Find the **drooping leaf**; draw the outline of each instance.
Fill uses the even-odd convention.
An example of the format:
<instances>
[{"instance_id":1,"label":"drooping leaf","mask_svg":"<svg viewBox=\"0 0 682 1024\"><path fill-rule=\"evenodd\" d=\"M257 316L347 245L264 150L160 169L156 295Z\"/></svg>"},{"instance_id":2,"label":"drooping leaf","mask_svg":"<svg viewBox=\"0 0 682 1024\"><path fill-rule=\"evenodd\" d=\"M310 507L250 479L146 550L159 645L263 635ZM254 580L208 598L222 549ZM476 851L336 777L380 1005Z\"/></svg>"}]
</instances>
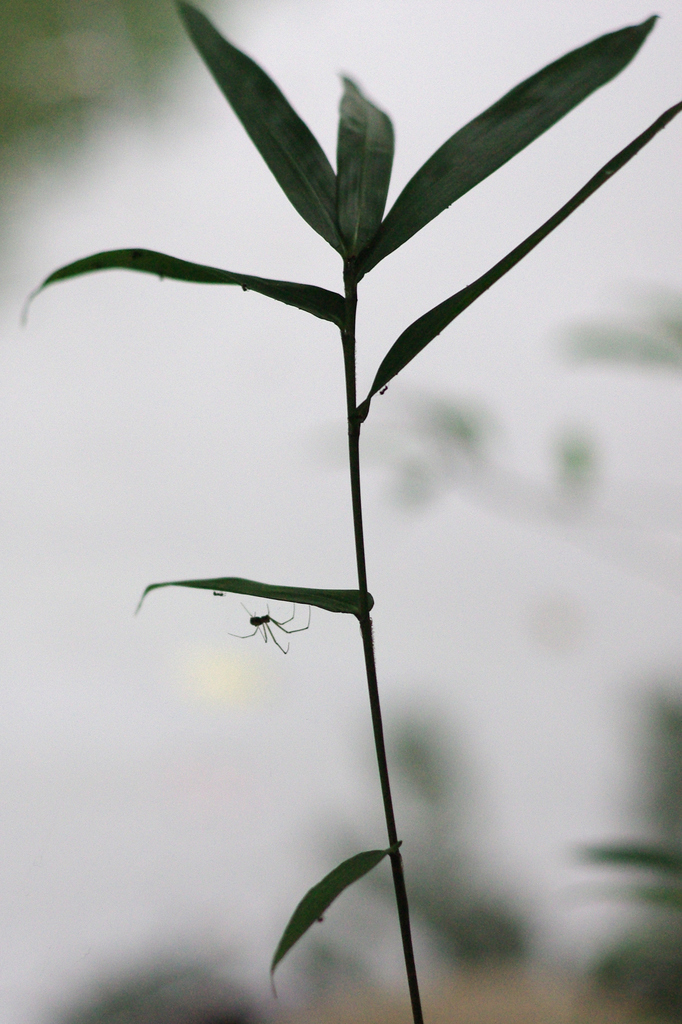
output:
<instances>
[{"instance_id":1,"label":"drooping leaf","mask_svg":"<svg viewBox=\"0 0 682 1024\"><path fill-rule=\"evenodd\" d=\"M611 177L631 159L682 110L682 102L668 109L654 123L622 150L599 171L562 207L539 228L477 280L432 309L410 325L395 342L380 365L368 396L357 410L360 419L366 418L372 397L409 363L420 351L490 287L517 264Z\"/></svg>"},{"instance_id":2,"label":"drooping leaf","mask_svg":"<svg viewBox=\"0 0 682 1024\"><path fill-rule=\"evenodd\" d=\"M682 875L682 853L656 846L644 844L615 844L606 846L590 847L583 851L583 857L590 862L603 864L616 867L630 867L648 870L662 871L674 875Z\"/></svg>"},{"instance_id":3,"label":"drooping leaf","mask_svg":"<svg viewBox=\"0 0 682 1024\"><path fill-rule=\"evenodd\" d=\"M344 314L344 300L339 294L314 286L259 278L192 263L150 250L134 248L102 252L73 262L52 273L33 294L32 298L48 285L69 278L104 269L127 269L180 280L208 284L239 285L245 290L251 290L306 311L342 327Z\"/></svg>"},{"instance_id":4,"label":"drooping leaf","mask_svg":"<svg viewBox=\"0 0 682 1024\"><path fill-rule=\"evenodd\" d=\"M417 172L405 187L386 217L374 241L358 260L359 277L365 274L449 206L527 146L598 88L616 76L633 58L656 22L655 15L640 24L607 34L567 54L518 85L487 110L448 139Z\"/></svg>"},{"instance_id":5,"label":"drooping leaf","mask_svg":"<svg viewBox=\"0 0 682 1024\"><path fill-rule=\"evenodd\" d=\"M218 592L226 592L272 600L319 607L328 611L359 615L361 610L360 592L356 590L329 590L270 585L240 578L229 577L195 580L173 581L153 584L146 586L136 610L137 614L147 594L156 589L173 586L201 589ZM368 594L368 611L373 607L373 598Z\"/></svg>"},{"instance_id":6,"label":"drooping leaf","mask_svg":"<svg viewBox=\"0 0 682 1024\"><path fill-rule=\"evenodd\" d=\"M315 922L321 919L323 914L344 889L361 878L381 862L393 850L389 848L382 850L374 850L360 853L346 860L339 865L308 891L297 907L284 931L273 957L270 970L272 974L285 955Z\"/></svg>"},{"instance_id":7,"label":"drooping leaf","mask_svg":"<svg viewBox=\"0 0 682 1024\"><path fill-rule=\"evenodd\" d=\"M204 15L188 3L180 2L179 9L187 31L208 68L287 197L303 219L333 247L342 253L343 247L336 221L336 178L330 163L314 136L267 74L251 59L223 38Z\"/></svg>"},{"instance_id":8,"label":"drooping leaf","mask_svg":"<svg viewBox=\"0 0 682 1024\"><path fill-rule=\"evenodd\" d=\"M337 151L337 204L339 225L348 256L356 255L373 239L380 226L386 202L394 153L394 136L392 124L388 116L368 101L353 81L343 77L344 93L341 101Z\"/></svg>"}]
</instances>

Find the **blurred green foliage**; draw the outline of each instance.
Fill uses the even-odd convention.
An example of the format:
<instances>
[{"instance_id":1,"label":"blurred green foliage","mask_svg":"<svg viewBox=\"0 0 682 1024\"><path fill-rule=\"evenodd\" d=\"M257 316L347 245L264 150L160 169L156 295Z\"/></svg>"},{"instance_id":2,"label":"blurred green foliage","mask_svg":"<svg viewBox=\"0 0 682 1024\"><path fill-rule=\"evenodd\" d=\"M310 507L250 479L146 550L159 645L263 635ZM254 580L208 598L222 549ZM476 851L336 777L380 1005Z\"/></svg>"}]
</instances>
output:
<instances>
[{"instance_id":1,"label":"blurred green foliage","mask_svg":"<svg viewBox=\"0 0 682 1024\"><path fill-rule=\"evenodd\" d=\"M595 474L595 450L593 441L585 432L573 430L558 438L556 449L556 453L558 468L558 483L563 490L577 489L582 490L592 485Z\"/></svg>"},{"instance_id":2,"label":"blurred green foliage","mask_svg":"<svg viewBox=\"0 0 682 1024\"><path fill-rule=\"evenodd\" d=\"M441 956L456 966L490 964L520 959L528 953L529 930L523 916L486 870L477 839L476 795L468 781L466 768L451 739L435 718L417 714L403 717L388 738L393 770L410 840L411 866L408 880L410 903L414 916L427 931Z\"/></svg>"},{"instance_id":3,"label":"blurred green foliage","mask_svg":"<svg viewBox=\"0 0 682 1024\"><path fill-rule=\"evenodd\" d=\"M478 792L458 746L438 715L417 709L403 713L386 728L386 738L395 800L410 858L406 877L412 918L439 961L451 968L506 966L529 957L532 934L522 908L495 876L493 865L487 866L482 847ZM318 993L333 985L344 987L367 977L370 957L363 953L361 920L356 920L344 943L334 936L317 934L309 944L305 969L308 985ZM369 874L357 887L363 894L362 907L371 918L393 906L395 899L388 870ZM342 845L352 850L367 839L346 835Z\"/></svg>"},{"instance_id":4,"label":"blurred green foliage","mask_svg":"<svg viewBox=\"0 0 682 1024\"><path fill-rule=\"evenodd\" d=\"M640 304L641 310L634 324L609 324L587 323L571 328L567 333L568 350L571 356L580 360L598 360L629 364L666 366L675 369L682 369L682 296L671 293L653 295Z\"/></svg>"},{"instance_id":5,"label":"blurred green foliage","mask_svg":"<svg viewBox=\"0 0 682 1024\"><path fill-rule=\"evenodd\" d=\"M237 990L218 973L199 963L151 963L136 972L98 983L90 992L83 995L67 1010L57 1014L58 1024L254 1024L263 1017Z\"/></svg>"},{"instance_id":6,"label":"blurred green foliage","mask_svg":"<svg viewBox=\"0 0 682 1024\"><path fill-rule=\"evenodd\" d=\"M579 502L584 502L593 493L597 479L597 461L595 445L586 431L567 427L554 437L551 452L554 486L536 484L507 469L496 459L493 443L502 433L490 412L479 406L453 398L423 393L406 400L401 421L378 425L375 429L370 457L391 472L393 496L399 504L416 508L432 502L452 488L468 489L469 494L493 504L501 513L545 518L551 512L577 511Z\"/></svg>"},{"instance_id":7,"label":"blurred green foliage","mask_svg":"<svg viewBox=\"0 0 682 1024\"><path fill-rule=\"evenodd\" d=\"M647 767L644 784L646 796L643 809L649 825L660 837L663 844L682 852L682 697L661 696L654 701L650 711L651 726L645 763Z\"/></svg>"},{"instance_id":8,"label":"blurred green foliage","mask_svg":"<svg viewBox=\"0 0 682 1024\"><path fill-rule=\"evenodd\" d=\"M677 686L660 691L650 702L643 717L642 741L636 762L640 769L635 783L637 811L646 839L600 845L584 851L588 860L622 874L627 884L616 883L612 891L616 898L627 898L639 906L639 921L597 958L592 971L598 985L632 999L643 1014L682 1022L682 800L682 697ZM568 350L574 358L637 366L656 365L675 370L682 369L682 296L672 292L653 294L640 301L635 322L610 324L586 323L567 331Z\"/></svg>"},{"instance_id":9,"label":"blurred green foliage","mask_svg":"<svg viewBox=\"0 0 682 1024\"><path fill-rule=\"evenodd\" d=\"M647 838L643 841L598 846L585 851L589 860L626 873L628 885L615 887L616 897L626 896L641 905L639 924L632 928L597 959L593 971L594 979L603 987L632 999L643 1012L678 1021L682 1020L682 856L682 697L665 692L652 700L644 717L644 740L637 759L640 768L636 793L639 816Z\"/></svg>"},{"instance_id":10,"label":"blurred green foliage","mask_svg":"<svg viewBox=\"0 0 682 1024\"><path fill-rule=\"evenodd\" d=\"M594 977L600 987L610 992L633 999L642 1014L656 1019L677 1021L682 1019L682 951L681 932L679 928L663 926L659 924L634 933L602 957L594 971Z\"/></svg>"},{"instance_id":11,"label":"blurred green foliage","mask_svg":"<svg viewBox=\"0 0 682 1024\"><path fill-rule=\"evenodd\" d=\"M11 216L18 189L42 166L74 151L113 113L154 109L178 62L192 53L171 0L4 0L0 52L0 220Z\"/></svg>"},{"instance_id":12,"label":"blurred green foliage","mask_svg":"<svg viewBox=\"0 0 682 1024\"><path fill-rule=\"evenodd\" d=\"M391 471L393 496L401 505L417 507L428 504L453 486L482 472L488 465L489 445L495 426L492 417L481 407L447 396L424 393L408 397L404 402L401 419L377 424L373 437L367 441L368 458Z\"/></svg>"}]
</instances>

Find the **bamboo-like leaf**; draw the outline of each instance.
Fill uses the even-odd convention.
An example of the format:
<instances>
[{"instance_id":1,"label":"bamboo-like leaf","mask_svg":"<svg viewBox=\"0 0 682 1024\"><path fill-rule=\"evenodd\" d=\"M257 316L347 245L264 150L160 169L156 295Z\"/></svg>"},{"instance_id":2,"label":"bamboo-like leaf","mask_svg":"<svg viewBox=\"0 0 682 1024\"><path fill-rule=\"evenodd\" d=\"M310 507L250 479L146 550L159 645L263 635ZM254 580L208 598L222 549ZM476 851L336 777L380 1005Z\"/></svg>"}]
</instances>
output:
<instances>
[{"instance_id":1,"label":"bamboo-like leaf","mask_svg":"<svg viewBox=\"0 0 682 1024\"><path fill-rule=\"evenodd\" d=\"M344 250L336 222L336 178L330 163L311 131L292 108L277 86L255 62L223 38L204 15L188 3L180 2L179 9L187 31L208 68L287 197L304 220L340 253Z\"/></svg>"},{"instance_id":2,"label":"bamboo-like leaf","mask_svg":"<svg viewBox=\"0 0 682 1024\"><path fill-rule=\"evenodd\" d=\"M562 207L539 228L477 280L432 309L410 325L395 342L380 365L368 396L357 410L360 420L366 418L372 397L411 361L421 350L470 305L520 261L635 155L682 110L682 102L668 109L650 126L603 167Z\"/></svg>"},{"instance_id":3,"label":"bamboo-like leaf","mask_svg":"<svg viewBox=\"0 0 682 1024\"><path fill-rule=\"evenodd\" d=\"M264 279L192 263L150 250L136 248L103 252L78 260L63 267L51 274L32 295L31 299L49 284L95 271L107 269L127 269L179 280L208 284L239 285L245 290L251 290L306 311L342 327L344 315L344 301L341 295L316 286Z\"/></svg>"},{"instance_id":4,"label":"bamboo-like leaf","mask_svg":"<svg viewBox=\"0 0 682 1024\"><path fill-rule=\"evenodd\" d=\"M639 24L602 36L562 57L518 85L487 110L457 132L436 151L407 184L386 217L374 241L358 260L359 277L363 276L382 259L405 242L445 209L531 143L595 90L616 76L633 58L656 22L655 16Z\"/></svg>"},{"instance_id":5,"label":"bamboo-like leaf","mask_svg":"<svg viewBox=\"0 0 682 1024\"><path fill-rule=\"evenodd\" d=\"M344 889L361 878L381 862L393 849L389 848L382 850L373 850L357 854L341 863L318 883L310 889L298 905L284 931L273 957L270 970L272 974L285 955L315 922L321 919L323 914Z\"/></svg>"},{"instance_id":6,"label":"bamboo-like leaf","mask_svg":"<svg viewBox=\"0 0 682 1024\"><path fill-rule=\"evenodd\" d=\"M229 577L197 580L174 581L152 584L146 587L136 609L137 614L147 594L156 589L173 586L201 589L218 592L226 592L272 600L319 607L328 611L359 615L361 611L360 591L354 590L329 590L270 585L240 578ZM373 598L368 594L368 611L373 607Z\"/></svg>"},{"instance_id":7,"label":"bamboo-like leaf","mask_svg":"<svg viewBox=\"0 0 682 1024\"><path fill-rule=\"evenodd\" d=\"M338 221L348 256L356 255L374 238L381 224L388 192L394 152L394 136L392 124L388 116L369 102L352 80L343 77L344 91L341 103L337 150L337 201Z\"/></svg>"},{"instance_id":8,"label":"bamboo-like leaf","mask_svg":"<svg viewBox=\"0 0 682 1024\"><path fill-rule=\"evenodd\" d=\"M630 867L648 870L662 871L674 875L682 875L682 853L651 845L641 844L615 844L606 846L590 847L583 851L583 858L591 862L617 867Z\"/></svg>"}]
</instances>

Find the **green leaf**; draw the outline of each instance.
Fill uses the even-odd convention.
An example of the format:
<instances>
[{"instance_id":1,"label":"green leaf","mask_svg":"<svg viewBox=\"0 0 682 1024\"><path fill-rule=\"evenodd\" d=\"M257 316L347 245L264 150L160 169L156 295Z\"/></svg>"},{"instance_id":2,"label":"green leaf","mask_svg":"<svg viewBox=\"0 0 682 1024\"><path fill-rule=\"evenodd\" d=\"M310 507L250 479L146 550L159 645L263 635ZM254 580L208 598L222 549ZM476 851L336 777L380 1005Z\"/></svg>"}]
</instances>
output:
<instances>
[{"instance_id":1,"label":"green leaf","mask_svg":"<svg viewBox=\"0 0 682 1024\"><path fill-rule=\"evenodd\" d=\"M522 150L594 91L616 76L633 58L656 22L655 15L644 22L603 36L567 54L518 85L487 110L457 132L436 151L407 184L387 216L376 238L357 261L360 278L454 202Z\"/></svg>"},{"instance_id":2,"label":"green leaf","mask_svg":"<svg viewBox=\"0 0 682 1024\"><path fill-rule=\"evenodd\" d=\"M217 83L284 192L302 218L333 247L342 253L343 246L336 222L336 178L330 163L313 134L292 108L277 86L255 62L223 38L204 15L188 3L180 2L179 9L189 35Z\"/></svg>"},{"instance_id":3,"label":"green leaf","mask_svg":"<svg viewBox=\"0 0 682 1024\"><path fill-rule=\"evenodd\" d=\"M344 889L364 876L384 859L394 848L374 850L357 854L341 863L318 883L310 889L298 905L284 931L273 957L270 970L272 974L281 960L302 936L323 914Z\"/></svg>"},{"instance_id":4,"label":"green leaf","mask_svg":"<svg viewBox=\"0 0 682 1024\"><path fill-rule=\"evenodd\" d=\"M344 77L344 92L341 103L337 150L337 206L339 226L345 243L347 256L357 255L374 237L380 226L387 198L394 152L394 134L390 118L366 99L354 82Z\"/></svg>"},{"instance_id":5,"label":"green leaf","mask_svg":"<svg viewBox=\"0 0 682 1024\"><path fill-rule=\"evenodd\" d=\"M395 342L380 365L368 396L356 411L362 421L366 418L372 397L380 390L459 315L497 281L517 264L611 177L631 159L682 110L682 102L668 109L650 126L611 160L581 189L562 207L539 228L477 280L432 309L410 325Z\"/></svg>"},{"instance_id":6,"label":"green leaf","mask_svg":"<svg viewBox=\"0 0 682 1024\"><path fill-rule=\"evenodd\" d=\"M229 577L198 580L175 581L152 584L146 587L136 610L136 614L148 593L159 588L174 586L202 589L219 592L227 592L284 602L315 606L331 612L338 612L359 615L361 611L360 591L354 590L329 590L270 585L240 578ZM374 602L372 596L368 594L368 611L372 608Z\"/></svg>"},{"instance_id":7,"label":"green leaf","mask_svg":"<svg viewBox=\"0 0 682 1024\"><path fill-rule=\"evenodd\" d=\"M185 281L209 284L239 285L245 290L251 290L306 311L342 327L344 320L344 301L341 295L316 286L285 282L232 273L221 269L195 264L147 249L123 249L99 253L73 262L52 273L31 296L29 301L49 284L94 271L109 269L127 269Z\"/></svg>"},{"instance_id":8,"label":"green leaf","mask_svg":"<svg viewBox=\"0 0 682 1024\"><path fill-rule=\"evenodd\" d=\"M661 871L675 875L682 875L682 853L651 845L639 844L616 844L598 847L590 847L583 851L584 858L593 863L599 863L617 867L630 867Z\"/></svg>"}]
</instances>

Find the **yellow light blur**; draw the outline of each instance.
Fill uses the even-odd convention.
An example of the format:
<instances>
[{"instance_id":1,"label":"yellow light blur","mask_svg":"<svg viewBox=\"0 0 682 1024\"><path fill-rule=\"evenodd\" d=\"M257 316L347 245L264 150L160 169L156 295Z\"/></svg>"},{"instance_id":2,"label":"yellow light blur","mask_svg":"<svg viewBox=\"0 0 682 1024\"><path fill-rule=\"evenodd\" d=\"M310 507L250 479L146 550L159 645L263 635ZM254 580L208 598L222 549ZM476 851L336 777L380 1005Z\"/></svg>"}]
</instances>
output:
<instances>
[{"instance_id":1,"label":"yellow light blur","mask_svg":"<svg viewBox=\"0 0 682 1024\"><path fill-rule=\"evenodd\" d=\"M251 704L260 700L268 684L262 661L257 657L249 653L210 649L193 650L180 658L180 679L183 690L192 696L207 701L240 706Z\"/></svg>"}]
</instances>

